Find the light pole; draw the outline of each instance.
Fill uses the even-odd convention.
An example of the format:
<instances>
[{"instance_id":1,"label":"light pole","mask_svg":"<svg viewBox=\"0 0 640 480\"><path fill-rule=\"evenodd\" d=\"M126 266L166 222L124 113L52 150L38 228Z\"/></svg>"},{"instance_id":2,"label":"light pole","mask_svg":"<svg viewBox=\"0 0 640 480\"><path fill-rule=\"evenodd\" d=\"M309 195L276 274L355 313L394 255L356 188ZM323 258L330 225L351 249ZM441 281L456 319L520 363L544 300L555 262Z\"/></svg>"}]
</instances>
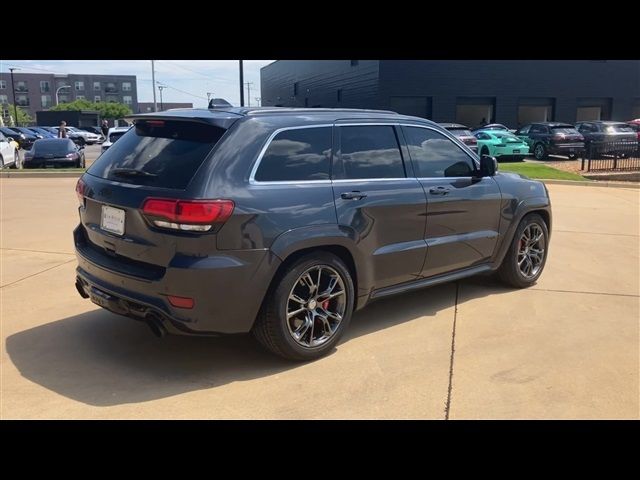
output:
<instances>
[{"instance_id":1,"label":"light pole","mask_svg":"<svg viewBox=\"0 0 640 480\"><path fill-rule=\"evenodd\" d=\"M252 86L253 82L246 82L246 84L248 92L247 94L248 106L248 107L252 106L250 104L250 100L251 84Z\"/></svg>"},{"instance_id":2,"label":"light pole","mask_svg":"<svg viewBox=\"0 0 640 480\"><path fill-rule=\"evenodd\" d=\"M163 111L163 101L162 90L166 87L162 85L158 85L158 87L160 94L160 111Z\"/></svg>"},{"instance_id":3,"label":"light pole","mask_svg":"<svg viewBox=\"0 0 640 480\"><path fill-rule=\"evenodd\" d=\"M262 106L261 105L261 97L254 97L254 98L256 101L258 107Z\"/></svg>"},{"instance_id":4,"label":"light pole","mask_svg":"<svg viewBox=\"0 0 640 480\"><path fill-rule=\"evenodd\" d=\"M240 106L243 107L244 105L244 91L243 70L243 60L239 60L239 68L240 98Z\"/></svg>"},{"instance_id":5,"label":"light pole","mask_svg":"<svg viewBox=\"0 0 640 480\"><path fill-rule=\"evenodd\" d=\"M56 105L60 104L59 103L59 91L66 88L70 88L70 86L68 85L63 85L65 86L58 87L56 90L55 96L56 98Z\"/></svg>"},{"instance_id":6,"label":"light pole","mask_svg":"<svg viewBox=\"0 0 640 480\"><path fill-rule=\"evenodd\" d=\"M18 126L17 103L16 105L15 91L14 80L13 74L14 70L20 70L19 68L15 67L11 67L10 69L9 67L10 72L12 88L13 97L14 109L14 122L15 126Z\"/></svg>"},{"instance_id":7,"label":"light pole","mask_svg":"<svg viewBox=\"0 0 640 480\"><path fill-rule=\"evenodd\" d=\"M157 112L157 106L156 97L155 86L156 84L155 79L155 75L154 60L151 60L152 76L152 82L153 100L154 112Z\"/></svg>"}]
</instances>

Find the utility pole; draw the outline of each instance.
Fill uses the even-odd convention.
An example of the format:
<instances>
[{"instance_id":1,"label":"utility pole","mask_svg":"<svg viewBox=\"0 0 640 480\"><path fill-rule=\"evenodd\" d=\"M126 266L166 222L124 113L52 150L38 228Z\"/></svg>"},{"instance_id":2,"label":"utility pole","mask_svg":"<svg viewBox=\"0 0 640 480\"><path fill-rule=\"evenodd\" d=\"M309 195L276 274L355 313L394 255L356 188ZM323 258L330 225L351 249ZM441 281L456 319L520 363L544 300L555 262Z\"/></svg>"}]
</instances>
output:
<instances>
[{"instance_id":1,"label":"utility pole","mask_svg":"<svg viewBox=\"0 0 640 480\"><path fill-rule=\"evenodd\" d=\"M240 101L240 106L243 107L244 105L244 92L243 71L243 60L239 60L239 71Z\"/></svg>"},{"instance_id":2,"label":"utility pole","mask_svg":"<svg viewBox=\"0 0 640 480\"><path fill-rule=\"evenodd\" d=\"M250 107L250 96L251 84L252 86L253 82L246 82L247 90L248 90L247 93L248 106Z\"/></svg>"},{"instance_id":3,"label":"utility pole","mask_svg":"<svg viewBox=\"0 0 640 480\"><path fill-rule=\"evenodd\" d=\"M157 112L157 106L156 97L155 86L156 84L155 79L155 75L154 60L151 60L152 77L152 81L153 99L154 112Z\"/></svg>"},{"instance_id":4,"label":"utility pole","mask_svg":"<svg viewBox=\"0 0 640 480\"><path fill-rule=\"evenodd\" d=\"M20 68L14 67L10 67L11 85L13 95L14 111L14 122L15 126L18 126L18 122L17 107L15 93L14 78L13 74L14 70L20 70Z\"/></svg>"},{"instance_id":5,"label":"utility pole","mask_svg":"<svg viewBox=\"0 0 640 480\"><path fill-rule=\"evenodd\" d=\"M158 85L158 87L160 94L160 110L163 111L164 111L163 106L163 101L162 90L167 87L162 85Z\"/></svg>"}]
</instances>

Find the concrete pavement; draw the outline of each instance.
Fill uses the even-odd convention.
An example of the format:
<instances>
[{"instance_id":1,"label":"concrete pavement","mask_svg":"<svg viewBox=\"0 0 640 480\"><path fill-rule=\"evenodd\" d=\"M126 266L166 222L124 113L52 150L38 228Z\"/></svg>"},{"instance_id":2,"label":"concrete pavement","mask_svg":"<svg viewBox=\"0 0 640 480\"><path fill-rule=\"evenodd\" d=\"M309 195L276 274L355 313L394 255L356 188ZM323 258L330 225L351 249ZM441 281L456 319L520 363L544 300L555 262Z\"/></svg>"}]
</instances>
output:
<instances>
[{"instance_id":1,"label":"concrete pavement","mask_svg":"<svg viewBox=\"0 0 640 480\"><path fill-rule=\"evenodd\" d=\"M484 276L378 301L356 315L344 339L330 356L308 364L289 363L263 352L246 336L219 338L153 337L145 325L111 314L80 298L73 285L75 264L71 233L77 222L75 179L7 179L0 179L0 254L1 377L0 416L4 418L559 418L640 418L639 402L640 191L627 189L549 185L555 218L546 270L537 285L527 290L512 290Z\"/></svg>"}]
</instances>

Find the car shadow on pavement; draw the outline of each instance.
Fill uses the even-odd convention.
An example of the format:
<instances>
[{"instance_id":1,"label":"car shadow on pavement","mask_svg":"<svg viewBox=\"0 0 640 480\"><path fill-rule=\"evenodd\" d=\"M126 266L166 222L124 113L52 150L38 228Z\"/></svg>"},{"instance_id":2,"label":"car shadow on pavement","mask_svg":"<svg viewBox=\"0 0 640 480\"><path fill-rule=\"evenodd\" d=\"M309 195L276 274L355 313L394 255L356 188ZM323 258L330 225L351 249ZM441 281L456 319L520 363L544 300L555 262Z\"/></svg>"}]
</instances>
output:
<instances>
[{"instance_id":1,"label":"car shadow on pavement","mask_svg":"<svg viewBox=\"0 0 640 480\"><path fill-rule=\"evenodd\" d=\"M6 349L12 361L23 377L61 395L94 406L108 406L149 401L173 396L192 391L214 388L221 385L268 376L306 365L281 359L262 350L249 334L213 338L170 336L161 339L155 338L145 324L122 317L101 309L96 309L14 334L7 338ZM339 352L341 346L356 338L422 317L422 321L434 321L437 312L455 305L456 283L451 283L377 301L355 314L349 327L334 353ZM486 288L473 288L475 297L510 292L489 278L471 279L474 284L486 284Z\"/></svg>"}]
</instances>

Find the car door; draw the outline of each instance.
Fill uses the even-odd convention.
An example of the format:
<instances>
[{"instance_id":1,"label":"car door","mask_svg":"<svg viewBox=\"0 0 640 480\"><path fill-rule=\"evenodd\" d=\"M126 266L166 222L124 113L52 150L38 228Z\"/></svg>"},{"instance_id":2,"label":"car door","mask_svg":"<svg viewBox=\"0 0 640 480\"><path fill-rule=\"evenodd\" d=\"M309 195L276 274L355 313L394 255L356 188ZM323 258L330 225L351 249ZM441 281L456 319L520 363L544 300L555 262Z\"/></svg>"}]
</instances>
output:
<instances>
[{"instance_id":1,"label":"car door","mask_svg":"<svg viewBox=\"0 0 640 480\"><path fill-rule=\"evenodd\" d=\"M379 288L417 279L424 261L426 246L423 236L425 227L426 209L424 191L409 169L408 159L403 156L398 139L398 127L391 124L359 124L347 122L336 124L334 131L336 150L333 161L332 180L338 224L351 230L364 257L370 260L372 287Z\"/></svg>"},{"instance_id":2,"label":"car door","mask_svg":"<svg viewBox=\"0 0 640 480\"><path fill-rule=\"evenodd\" d=\"M471 154L450 137L432 127L403 124L402 129L416 175L426 194L427 208L427 218L424 238L427 245L427 253L421 275L429 277L470 267L489 262L496 247L499 232L501 193L494 177L476 177L477 164Z\"/></svg>"},{"instance_id":3,"label":"car door","mask_svg":"<svg viewBox=\"0 0 640 480\"><path fill-rule=\"evenodd\" d=\"M9 139L0 132L0 154L2 157L2 162L1 166L4 166L10 164L15 161L14 156L14 150L12 146L9 142Z\"/></svg>"}]
</instances>

